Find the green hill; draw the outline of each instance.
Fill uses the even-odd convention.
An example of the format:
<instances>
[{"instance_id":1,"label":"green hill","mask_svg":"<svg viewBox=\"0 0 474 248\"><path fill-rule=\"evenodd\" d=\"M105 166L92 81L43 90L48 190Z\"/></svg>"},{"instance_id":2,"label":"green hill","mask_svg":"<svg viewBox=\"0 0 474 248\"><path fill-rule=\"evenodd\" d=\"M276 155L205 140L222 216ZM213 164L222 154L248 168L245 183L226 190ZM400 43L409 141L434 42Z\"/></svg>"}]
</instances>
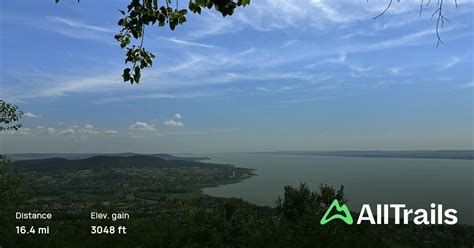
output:
<instances>
[{"instance_id":1,"label":"green hill","mask_svg":"<svg viewBox=\"0 0 474 248\"><path fill-rule=\"evenodd\" d=\"M149 167L203 167L218 166L216 165L191 161L177 160L168 160L154 156L146 155L118 156L109 156L102 155L100 156L95 156L83 159L50 158L44 159L22 160L12 162L12 165L20 170L29 171L46 171L66 169L71 170L97 169L102 168L115 168L134 167L138 168Z\"/></svg>"},{"instance_id":2,"label":"green hill","mask_svg":"<svg viewBox=\"0 0 474 248\"><path fill-rule=\"evenodd\" d=\"M143 154L127 152L122 153L20 153L6 154L14 161L20 160L43 159L55 158L76 159L84 159L99 156L127 157L139 155L150 156L161 158L167 160L175 160L196 161L208 159L210 158L206 157L184 156L186 157L179 156L175 156L168 154L161 153L151 154Z\"/></svg>"}]
</instances>

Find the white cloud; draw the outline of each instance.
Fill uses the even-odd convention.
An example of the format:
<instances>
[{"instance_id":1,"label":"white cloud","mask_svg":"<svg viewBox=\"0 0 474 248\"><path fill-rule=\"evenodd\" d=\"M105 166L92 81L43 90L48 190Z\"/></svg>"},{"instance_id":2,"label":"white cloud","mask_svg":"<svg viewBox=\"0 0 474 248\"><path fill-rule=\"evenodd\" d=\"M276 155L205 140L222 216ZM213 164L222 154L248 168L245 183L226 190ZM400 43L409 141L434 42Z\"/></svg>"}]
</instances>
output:
<instances>
[{"instance_id":1,"label":"white cloud","mask_svg":"<svg viewBox=\"0 0 474 248\"><path fill-rule=\"evenodd\" d=\"M24 112L24 116L29 118L33 118L35 119L40 118L40 116L30 112L26 112L25 114Z\"/></svg>"},{"instance_id":2,"label":"white cloud","mask_svg":"<svg viewBox=\"0 0 474 248\"><path fill-rule=\"evenodd\" d=\"M71 135L75 133L75 130L71 128L66 129L62 130L58 133L61 135Z\"/></svg>"},{"instance_id":3,"label":"white cloud","mask_svg":"<svg viewBox=\"0 0 474 248\"><path fill-rule=\"evenodd\" d=\"M75 125L70 126L64 129L60 129L53 127L49 127L41 125L37 126L38 134L57 136L58 135L71 136L75 139L82 140L86 139L92 135L113 135L121 133L117 130L111 129L106 129L102 130L89 123L83 126ZM155 127L142 122L138 122L133 125L135 130L149 130L153 131ZM27 131L30 132L30 130Z\"/></svg>"},{"instance_id":4,"label":"white cloud","mask_svg":"<svg viewBox=\"0 0 474 248\"><path fill-rule=\"evenodd\" d=\"M270 92L272 90L268 89L270 88L264 87L259 86L259 87L254 88L258 91L266 92Z\"/></svg>"},{"instance_id":5,"label":"white cloud","mask_svg":"<svg viewBox=\"0 0 474 248\"><path fill-rule=\"evenodd\" d=\"M386 49L396 47L397 47L420 44L420 39L424 37L426 37L433 34L433 32L432 28L429 28L424 30L405 35L399 38L389 39L376 43L370 44L363 48L360 48L361 51L370 51ZM432 42L431 38L429 42Z\"/></svg>"},{"instance_id":6,"label":"white cloud","mask_svg":"<svg viewBox=\"0 0 474 248\"><path fill-rule=\"evenodd\" d=\"M72 28L78 28L95 31L100 32L110 33L114 33L114 30L108 28L100 27L102 26L89 25L84 23L80 21L64 18L56 16L57 17L49 17L49 19L66 25Z\"/></svg>"},{"instance_id":7,"label":"white cloud","mask_svg":"<svg viewBox=\"0 0 474 248\"><path fill-rule=\"evenodd\" d=\"M399 67L390 67L392 68L388 68L389 72L394 75L398 75L401 71L402 69Z\"/></svg>"},{"instance_id":8,"label":"white cloud","mask_svg":"<svg viewBox=\"0 0 474 248\"><path fill-rule=\"evenodd\" d=\"M164 122L164 125L172 127L180 127L184 126L183 122L182 122L178 120L170 119L172 120L168 120Z\"/></svg>"},{"instance_id":9,"label":"white cloud","mask_svg":"<svg viewBox=\"0 0 474 248\"><path fill-rule=\"evenodd\" d=\"M192 42L178 39L174 38L159 37L162 39L171 42L175 44L186 46L204 47L205 48L215 48L215 46L211 45L203 44L205 43Z\"/></svg>"},{"instance_id":10,"label":"white cloud","mask_svg":"<svg viewBox=\"0 0 474 248\"><path fill-rule=\"evenodd\" d=\"M120 97L115 97L117 96L111 97L103 98L96 101L98 103L112 103L126 101L141 100L162 99L177 99L181 97L169 94L141 94L139 95L131 95L133 96L128 95Z\"/></svg>"},{"instance_id":11,"label":"white cloud","mask_svg":"<svg viewBox=\"0 0 474 248\"><path fill-rule=\"evenodd\" d=\"M88 124L85 124L83 128L80 128L76 127L77 134L78 133L79 133L83 135L91 135L98 134L100 133L98 129L96 128L91 124L87 123Z\"/></svg>"},{"instance_id":12,"label":"white cloud","mask_svg":"<svg viewBox=\"0 0 474 248\"><path fill-rule=\"evenodd\" d=\"M362 75L367 75L364 73L371 70L374 68L370 67L357 65L349 62L345 53L342 53L339 57L335 58L326 59L316 63L311 64L306 67L310 68L314 68L318 66L330 64L337 64L345 66L352 70L352 76L356 77Z\"/></svg>"},{"instance_id":13,"label":"white cloud","mask_svg":"<svg viewBox=\"0 0 474 248\"><path fill-rule=\"evenodd\" d=\"M86 129L94 129L94 126L90 124L87 124L83 127Z\"/></svg>"},{"instance_id":14,"label":"white cloud","mask_svg":"<svg viewBox=\"0 0 474 248\"><path fill-rule=\"evenodd\" d=\"M193 131L187 131L173 132L169 132L161 134L163 136L172 136L191 135L204 135L221 133L234 132L238 131L240 129L213 129L209 130Z\"/></svg>"},{"instance_id":15,"label":"white cloud","mask_svg":"<svg viewBox=\"0 0 474 248\"><path fill-rule=\"evenodd\" d=\"M81 129L77 130L78 133L85 134L99 134L99 131L95 130L87 129Z\"/></svg>"},{"instance_id":16,"label":"white cloud","mask_svg":"<svg viewBox=\"0 0 474 248\"><path fill-rule=\"evenodd\" d=\"M31 129L29 128L22 128L18 129L15 133L15 134L20 135L30 135L31 133Z\"/></svg>"},{"instance_id":17,"label":"white cloud","mask_svg":"<svg viewBox=\"0 0 474 248\"><path fill-rule=\"evenodd\" d=\"M52 17L50 16L43 21L39 23L41 27L49 31L55 32L68 37L78 39L86 40L90 40L98 42L112 45L116 43L113 38L111 40L111 36L116 32L112 27L110 28L96 25L92 25L80 20L75 20L68 18L60 17L56 16Z\"/></svg>"},{"instance_id":18,"label":"white cloud","mask_svg":"<svg viewBox=\"0 0 474 248\"><path fill-rule=\"evenodd\" d=\"M453 57L449 59L446 63L441 66L441 71L446 70L458 64L464 60L458 57Z\"/></svg>"},{"instance_id":19,"label":"white cloud","mask_svg":"<svg viewBox=\"0 0 474 248\"><path fill-rule=\"evenodd\" d=\"M108 74L103 73L90 76L79 75L75 76L71 75L54 73L47 73L40 78L37 73L22 76L27 77L35 77L35 74L37 79L35 85L31 87L25 88L16 87L16 85L9 85L10 87L3 90L2 95L8 96L9 100L15 102L38 98L50 98L66 96L70 94L79 93L84 93L115 90L119 89L123 89L123 84L119 84L124 80L120 80L120 70L114 70Z\"/></svg>"},{"instance_id":20,"label":"white cloud","mask_svg":"<svg viewBox=\"0 0 474 248\"><path fill-rule=\"evenodd\" d=\"M46 129L46 133L50 135L51 135L55 134L57 130L55 128L49 127L47 128Z\"/></svg>"},{"instance_id":21,"label":"white cloud","mask_svg":"<svg viewBox=\"0 0 474 248\"><path fill-rule=\"evenodd\" d=\"M191 31L188 32L188 36L192 38L197 39L203 38L215 35L221 35L225 33L238 31L241 28L237 25L235 25L233 18L224 18L219 14L218 14L213 11L204 10L199 17L199 21L195 20L186 25L189 25Z\"/></svg>"},{"instance_id":22,"label":"white cloud","mask_svg":"<svg viewBox=\"0 0 474 248\"><path fill-rule=\"evenodd\" d=\"M340 98L350 97L357 96L365 94L366 93L354 93L352 94L337 95L331 96L324 96L312 98L306 98L289 100L280 102L280 104L288 104L299 103L312 102L326 100L330 100Z\"/></svg>"},{"instance_id":23,"label":"white cloud","mask_svg":"<svg viewBox=\"0 0 474 248\"><path fill-rule=\"evenodd\" d=\"M44 134L53 135L57 133L57 129L52 127L50 127L40 126L42 125L38 126L35 128L42 130L44 130Z\"/></svg>"},{"instance_id":24,"label":"white cloud","mask_svg":"<svg viewBox=\"0 0 474 248\"><path fill-rule=\"evenodd\" d=\"M106 130L105 129L104 134L117 134L120 133L116 130Z\"/></svg>"},{"instance_id":25,"label":"white cloud","mask_svg":"<svg viewBox=\"0 0 474 248\"><path fill-rule=\"evenodd\" d=\"M163 122L164 125L171 127L180 127L184 126L184 123L180 120L184 117L179 113L175 113L173 117L173 119L169 120Z\"/></svg>"},{"instance_id":26,"label":"white cloud","mask_svg":"<svg viewBox=\"0 0 474 248\"><path fill-rule=\"evenodd\" d=\"M150 131L156 131L154 125L143 122L137 121L137 122L129 127L131 129L137 130Z\"/></svg>"},{"instance_id":27,"label":"white cloud","mask_svg":"<svg viewBox=\"0 0 474 248\"><path fill-rule=\"evenodd\" d=\"M255 29L263 31L268 31L277 29L309 27L326 30L331 27L346 25L352 25L357 22L371 20L378 14L383 11L387 3L384 1L335 1L313 0L294 0L290 1L284 0L259 0L251 3L251 6L236 13L235 19L250 26ZM403 2L397 5L394 3L388 14L392 17L405 14L416 11L419 6L417 1L411 2Z\"/></svg>"},{"instance_id":28,"label":"white cloud","mask_svg":"<svg viewBox=\"0 0 474 248\"><path fill-rule=\"evenodd\" d=\"M295 86L283 86L279 87L279 90L284 91L288 91L297 89L297 87Z\"/></svg>"},{"instance_id":29,"label":"white cloud","mask_svg":"<svg viewBox=\"0 0 474 248\"><path fill-rule=\"evenodd\" d=\"M29 128L20 128L17 130L11 129L7 130L3 130L0 134L14 135L21 136L31 135L31 129Z\"/></svg>"}]
</instances>

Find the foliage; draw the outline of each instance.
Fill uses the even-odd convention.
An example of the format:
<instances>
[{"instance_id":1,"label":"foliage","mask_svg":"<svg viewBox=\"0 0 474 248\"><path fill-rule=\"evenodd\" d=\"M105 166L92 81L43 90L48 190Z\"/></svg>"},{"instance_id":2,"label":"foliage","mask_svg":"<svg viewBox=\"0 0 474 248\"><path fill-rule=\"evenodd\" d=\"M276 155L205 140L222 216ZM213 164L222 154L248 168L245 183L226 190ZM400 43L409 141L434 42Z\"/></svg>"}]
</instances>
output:
<instances>
[{"instance_id":1,"label":"foliage","mask_svg":"<svg viewBox=\"0 0 474 248\"><path fill-rule=\"evenodd\" d=\"M115 35L115 39L120 43L120 47L126 50L126 56L125 63L131 63L132 66L124 69L122 76L125 82L135 83L139 83L141 75L141 69L152 67L152 61L155 55L145 49L143 45L143 41L145 34L145 27L149 25L156 25L161 28L167 26L174 31L176 27L186 22L187 9L180 9L178 0L174 4L172 0L165 0L163 6L156 0L132 0L127 7L127 11L119 10L123 16L118 22L118 25L122 27L121 31ZM214 9L222 14L223 17L233 14L236 7L248 5L251 0L190 0L188 7L191 12L200 14L203 8ZM131 44L131 39L140 40L138 44Z\"/></svg>"},{"instance_id":2,"label":"foliage","mask_svg":"<svg viewBox=\"0 0 474 248\"><path fill-rule=\"evenodd\" d=\"M10 239L14 239L14 233L13 235L14 228L13 224L10 219L14 214L18 207L23 203L26 198L27 194L23 187L25 179L16 169L12 168L11 163L11 159L4 155L0 155L0 224L0 237L4 240Z\"/></svg>"},{"instance_id":3,"label":"foliage","mask_svg":"<svg viewBox=\"0 0 474 248\"><path fill-rule=\"evenodd\" d=\"M18 106L8 103L3 100L0 100L0 131L7 130L12 130L10 129L18 130L22 125L19 121L23 114L23 112L19 110Z\"/></svg>"},{"instance_id":4,"label":"foliage","mask_svg":"<svg viewBox=\"0 0 474 248\"><path fill-rule=\"evenodd\" d=\"M11 206L15 206L19 204L23 198L22 199L21 195L19 191L24 182L24 176L19 173L16 169L11 167L11 159L4 155L0 155L0 198L3 202L0 207L0 216L3 216L2 212L11 207Z\"/></svg>"},{"instance_id":5,"label":"foliage","mask_svg":"<svg viewBox=\"0 0 474 248\"><path fill-rule=\"evenodd\" d=\"M301 218L305 218L309 215L321 215L331 203L335 199L342 203L346 203L348 201L344 198L343 185L337 192L333 187L325 185L321 185L318 192L312 192L306 184L301 183L299 187L295 188L291 186L285 186L283 199L281 198L278 199L276 208L279 214L281 214L286 220L296 221Z\"/></svg>"},{"instance_id":6,"label":"foliage","mask_svg":"<svg viewBox=\"0 0 474 248\"><path fill-rule=\"evenodd\" d=\"M5 155L0 155L0 201L1 199L0 208L0 223L2 223L2 227L0 229L0 237L6 238L12 235L11 233L12 229L7 227L11 227L11 223L7 220L9 216L13 216L13 213L18 206L25 200L26 194L25 190L23 189L24 181L24 176L19 173L16 169L11 166L11 159ZM0 99L0 132L8 130L17 130L22 126L19 121L23 114L19 107L6 102Z\"/></svg>"}]
</instances>

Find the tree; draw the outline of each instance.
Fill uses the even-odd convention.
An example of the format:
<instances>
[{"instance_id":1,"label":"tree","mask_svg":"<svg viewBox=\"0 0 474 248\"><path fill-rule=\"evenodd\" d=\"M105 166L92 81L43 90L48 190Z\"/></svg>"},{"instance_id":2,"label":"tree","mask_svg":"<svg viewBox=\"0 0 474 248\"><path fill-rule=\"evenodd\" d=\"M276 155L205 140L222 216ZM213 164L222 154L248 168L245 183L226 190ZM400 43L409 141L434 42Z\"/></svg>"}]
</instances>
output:
<instances>
[{"instance_id":1,"label":"tree","mask_svg":"<svg viewBox=\"0 0 474 248\"><path fill-rule=\"evenodd\" d=\"M4 202L0 212L14 205L19 202L20 196L17 191L23 183L23 177L14 169L10 165L11 160L8 156L4 155L0 155L0 197ZM0 99L0 132L7 130L16 130L21 127L21 123L19 121L23 113L23 112L19 110L18 106L8 103Z\"/></svg>"},{"instance_id":2,"label":"tree","mask_svg":"<svg viewBox=\"0 0 474 248\"><path fill-rule=\"evenodd\" d=\"M16 169L11 167L11 160L8 156L0 155L0 199L2 199L2 203L0 207L0 216L6 216L5 212L13 209L20 204L23 198L23 195L20 190L24 182L24 176L19 173Z\"/></svg>"},{"instance_id":3,"label":"tree","mask_svg":"<svg viewBox=\"0 0 474 248\"><path fill-rule=\"evenodd\" d=\"M12 130L10 129L18 130L22 125L19 121L23 114L23 112L19 110L18 106L8 103L3 100L0 100L0 132L6 130Z\"/></svg>"},{"instance_id":4,"label":"tree","mask_svg":"<svg viewBox=\"0 0 474 248\"><path fill-rule=\"evenodd\" d=\"M14 237L12 225L10 218L19 205L22 203L25 198L24 190L21 189L24 184L24 177L16 169L11 167L11 159L5 155L0 155L0 223L2 223L0 230L0 236L4 238L6 243L13 235ZM8 130L18 130L21 126L19 120L24 112L19 110L18 106L10 104L0 99L0 132Z\"/></svg>"},{"instance_id":5,"label":"tree","mask_svg":"<svg viewBox=\"0 0 474 248\"><path fill-rule=\"evenodd\" d=\"M278 197L276 209L278 213L288 220L296 221L303 217L321 215L332 202L335 198L341 203L347 203L348 199L345 199L343 191L344 187L342 186L337 192L332 186L322 185L319 188L319 192L312 192L305 183L301 183L298 188L290 186L285 186L283 199Z\"/></svg>"},{"instance_id":6,"label":"tree","mask_svg":"<svg viewBox=\"0 0 474 248\"><path fill-rule=\"evenodd\" d=\"M321 218L331 203L336 199L341 203L348 202L344 195L343 186L338 190L329 185L321 185L318 191L312 192L307 185L302 183L299 187L286 186L284 189L284 196L277 201L276 211L279 218L274 235L281 247L294 247L296 243L298 247L365 247L386 247L387 245L381 240L376 228L369 226L350 226L340 222L332 222L323 226L319 224Z\"/></svg>"}]
</instances>

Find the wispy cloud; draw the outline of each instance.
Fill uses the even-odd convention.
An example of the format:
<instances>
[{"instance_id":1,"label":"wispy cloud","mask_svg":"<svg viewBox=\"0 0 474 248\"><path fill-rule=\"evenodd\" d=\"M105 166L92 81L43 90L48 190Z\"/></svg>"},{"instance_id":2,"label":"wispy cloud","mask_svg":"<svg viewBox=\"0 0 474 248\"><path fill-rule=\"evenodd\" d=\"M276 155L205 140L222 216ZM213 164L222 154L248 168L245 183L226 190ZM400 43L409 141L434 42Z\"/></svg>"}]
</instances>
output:
<instances>
[{"instance_id":1,"label":"wispy cloud","mask_svg":"<svg viewBox=\"0 0 474 248\"><path fill-rule=\"evenodd\" d=\"M162 133L161 136L179 136L198 135L207 135L218 134L222 133L235 132L239 131L239 129L229 128L227 128L222 129L218 129L204 130L188 131L170 132Z\"/></svg>"},{"instance_id":2,"label":"wispy cloud","mask_svg":"<svg viewBox=\"0 0 474 248\"><path fill-rule=\"evenodd\" d=\"M25 88L19 88L20 86L13 84L6 86L1 93L6 98L14 102L22 101L30 99L42 98L61 97L76 93L82 93L108 91L115 89L123 89L123 85L119 75L120 70L113 70L113 72L103 74L78 76L55 73L48 74L43 77L32 74L31 77L35 78L35 83L29 87Z\"/></svg>"},{"instance_id":3,"label":"wispy cloud","mask_svg":"<svg viewBox=\"0 0 474 248\"><path fill-rule=\"evenodd\" d=\"M80 20L74 20L69 18L54 16L45 18L47 19L44 22L42 27L47 30L58 33L71 38L87 40L91 40L107 44L116 44L113 38L113 34L117 31L112 28L96 25L92 25Z\"/></svg>"},{"instance_id":4,"label":"wispy cloud","mask_svg":"<svg viewBox=\"0 0 474 248\"><path fill-rule=\"evenodd\" d=\"M107 28L99 26L93 25L89 25L80 21L64 18L56 16L57 17L49 17L49 19L53 20L59 23L61 23L73 28L77 28L94 31L108 33L114 33L114 30Z\"/></svg>"},{"instance_id":5,"label":"wispy cloud","mask_svg":"<svg viewBox=\"0 0 474 248\"><path fill-rule=\"evenodd\" d=\"M458 64L462 62L463 60L463 58L455 57L453 57L448 60L442 65L440 70L443 71L449 69Z\"/></svg>"},{"instance_id":6,"label":"wispy cloud","mask_svg":"<svg viewBox=\"0 0 474 248\"><path fill-rule=\"evenodd\" d=\"M219 14L215 13L215 11L209 10L204 9L201 15L195 19L191 19L188 25L190 26L190 31L188 31L187 36L193 39L201 39L217 35L221 35L227 33L233 32L237 32L241 28L237 25L235 25L233 18L224 18ZM201 19L197 22L197 18Z\"/></svg>"},{"instance_id":7,"label":"wispy cloud","mask_svg":"<svg viewBox=\"0 0 474 248\"><path fill-rule=\"evenodd\" d=\"M122 65L118 65L99 67L100 72L86 73L91 68L85 68L79 73L71 73L51 72L49 77L41 78L34 74L29 77L31 87L18 87L14 84L7 85L0 93L16 102L40 98L56 98L80 95L94 95L93 103L114 103L138 100L185 99L221 95L227 93L220 86L226 84L236 87L235 83L261 92L284 90L279 84L306 89L315 84L321 84L329 79L348 80L342 76L369 77L377 68L377 62L355 58L376 51L388 51L393 48L419 45L434 42L434 34L432 25L427 29L409 28L409 24L414 21L419 21L416 12L418 5L411 3L398 3L383 20L377 21L371 19L382 10L386 3L372 1L347 3L311 0L284 1L280 0L262 0L251 4L248 8L240 8L232 18L223 18L211 11L205 11L201 16L197 16L171 38L155 35L164 41L177 45L170 47L170 52L158 50L157 58L153 68L144 71L141 84L137 87L124 84L120 77ZM73 19L68 17L46 17L46 26L52 31L79 38L100 38L115 43L112 36L115 28L106 26L94 21ZM248 42L225 43L211 37L217 34L224 36L230 32L241 32L247 35ZM255 31L272 32L268 37L279 37L273 42L262 42L253 35ZM350 35L349 31L362 33L377 32L379 36L369 39L358 39L360 35L356 34ZM400 70L383 70L391 75L399 75L405 65L389 65ZM343 65L333 70L317 67L329 64ZM445 33L462 30L460 25L444 29ZM321 89L335 87L336 83L332 82L325 85L319 85ZM404 18L413 13L414 17L408 20ZM359 87L347 83L345 87ZM343 41L336 38L347 35ZM407 28L400 32L399 27Z\"/></svg>"},{"instance_id":8,"label":"wispy cloud","mask_svg":"<svg viewBox=\"0 0 474 248\"><path fill-rule=\"evenodd\" d=\"M370 20L379 13L386 7L386 3L382 1L371 1L367 2L355 1L342 1L300 0L289 1L281 0L263 0L256 2L252 2L250 7L236 13L237 20L257 30L266 31L296 27L308 26L323 30L340 25L346 25L353 26L357 22ZM390 12L390 16L395 16L402 15L409 12L414 12L418 7L418 3L412 2L403 2L393 7Z\"/></svg>"},{"instance_id":9,"label":"wispy cloud","mask_svg":"<svg viewBox=\"0 0 474 248\"><path fill-rule=\"evenodd\" d=\"M186 92L164 93L147 93L151 91L156 91L160 92L160 89L150 89L143 91L134 92L134 95L130 95L125 88L124 92L118 93L117 91L116 96L106 97L101 97L93 102L100 104L107 104L112 103L127 102L145 100L159 100L166 99L171 100L190 99L206 97L215 96L220 92L214 91L202 91L190 92L184 91Z\"/></svg>"},{"instance_id":10,"label":"wispy cloud","mask_svg":"<svg viewBox=\"0 0 474 248\"><path fill-rule=\"evenodd\" d=\"M318 66L330 64L339 64L347 67L352 71L351 75L355 77L361 76L366 74L364 73L373 69L372 67L362 66L351 63L347 60L347 58L346 54L341 54L339 57L335 58L326 59L316 63L311 64L306 67L310 68L314 68Z\"/></svg>"},{"instance_id":11,"label":"wispy cloud","mask_svg":"<svg viewBox=\"0 0 474 248\"><path fill-rule=\"evenodd\" d=\"M358 93L348 94L329 96L324 96L311 98L307 98L295 99L285 101L281 101L280 104L288 104L303 103L320 101L325 100L329 100L333 99L349 97L363 95L363 94L367 94L367 92L362 92L364 93Z\"/></svg>"},{"instance_id":12,"label":"wispy cloud","mask_svg":"<svg viewBox=\"0 0 474 248\"><path fill-rule=\"evenodd\" d=\"M175 44L186 46L191 46L207 48L216 48L216 46L206 44L202 43L194 42L187 41L174 38L159 37L162 39L171 42Z\"/></svg>"},{"instance_id":13,"label":"wispy cloud","mask_svg":"<svg viewBox=\"0 0 474 248\"><path fill-rule=\"evenodd\" d=\"M471 82L469 83L464 84L458 87L461 89L469 89L474 88L474 82Z\"/></svg>"}]
</instances>

